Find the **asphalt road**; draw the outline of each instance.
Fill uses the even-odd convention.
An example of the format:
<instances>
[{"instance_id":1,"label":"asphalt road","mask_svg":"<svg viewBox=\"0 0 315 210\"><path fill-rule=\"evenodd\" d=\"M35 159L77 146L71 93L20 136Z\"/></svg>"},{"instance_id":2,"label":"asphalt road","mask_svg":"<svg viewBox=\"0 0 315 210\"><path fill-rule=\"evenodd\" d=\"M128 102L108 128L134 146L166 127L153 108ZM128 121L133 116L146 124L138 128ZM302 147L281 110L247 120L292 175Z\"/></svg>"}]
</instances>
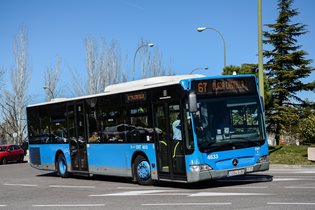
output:
<instances>
[{"instance_id":1,"label":"asphalt road","mask_svg":"<svg viewBox=\"0 0 315 210\"><path fill-rule=\"evenodd\" d=\"M75 176L65 179L57 177L54 173L33 169L26 163L16 164L0 165L0 210L15 209L102 209L118 210L133 209L179 209L183 210L188 209L264 209L315 209L315 168L305 167L290 168L278 167L272 167L270 171L265 172L248 176L235 177L227 179L196 184L193 185L163 182L153 186L142 186L132 183L130 179L96 176L98 177L85 177Z\"/></svg>"}]
</instances>

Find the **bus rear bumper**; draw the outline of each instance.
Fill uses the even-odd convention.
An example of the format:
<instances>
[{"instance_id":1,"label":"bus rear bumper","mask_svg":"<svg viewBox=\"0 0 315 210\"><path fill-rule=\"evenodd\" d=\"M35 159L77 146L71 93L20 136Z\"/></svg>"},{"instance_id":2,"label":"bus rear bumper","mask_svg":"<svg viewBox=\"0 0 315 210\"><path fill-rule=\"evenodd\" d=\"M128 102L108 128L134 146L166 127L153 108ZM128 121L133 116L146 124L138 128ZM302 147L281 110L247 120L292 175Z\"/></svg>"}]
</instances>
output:
<instances>
[{"instance_id":1,"label":"bus rear bumper","mask_svg":"<svg viewBox=\"0 0 315 210\"><path fill-rule=\"evenodd\" d=\"M224 178L237 175L242 175L255 172L264 171L269 170L269 162L265 162L263 163L257 163L257 164L241 168L235 168L223 170L214 170L194 172L192 171L187 172L187 182L191 183L206 180L217 179Z\"/></svg>"}]
</instances>

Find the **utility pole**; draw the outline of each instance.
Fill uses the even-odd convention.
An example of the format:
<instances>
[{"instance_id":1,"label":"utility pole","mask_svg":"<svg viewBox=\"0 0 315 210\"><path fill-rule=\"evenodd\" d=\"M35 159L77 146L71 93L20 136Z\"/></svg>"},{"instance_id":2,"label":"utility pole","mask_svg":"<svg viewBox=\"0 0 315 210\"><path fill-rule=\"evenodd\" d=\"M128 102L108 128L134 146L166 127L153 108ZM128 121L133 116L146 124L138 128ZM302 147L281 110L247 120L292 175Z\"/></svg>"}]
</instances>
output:
<instances>
[{"instance_id":1,"label":"utility pole","mask_svg":"<svg viewBox=\"0 0 315 210\"><path fill-rule=\"evenodd\" d=\"M258 74L259 84L259 88L260 94L263 100L263 104L264 102L264 82L263 65L263 54L262 37L262 0L258 0L258 67L259 71Z\"/></svg>"}]
</instances>

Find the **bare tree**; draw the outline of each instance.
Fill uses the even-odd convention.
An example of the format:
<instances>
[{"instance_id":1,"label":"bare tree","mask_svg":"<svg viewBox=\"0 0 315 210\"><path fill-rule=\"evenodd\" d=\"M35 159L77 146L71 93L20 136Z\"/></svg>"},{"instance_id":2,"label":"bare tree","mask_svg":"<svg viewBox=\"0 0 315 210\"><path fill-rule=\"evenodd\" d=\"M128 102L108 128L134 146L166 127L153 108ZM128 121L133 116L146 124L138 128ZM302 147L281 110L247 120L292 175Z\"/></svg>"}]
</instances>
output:
<instances>
[{"instance_id":1,"label":"bare tree","mask_svg":"<svg viewBox=\"0 0 315 210\"><path fill-rule=\"evenodd\" d=\"M174 74L172 69L171 64L165 65L163 61L163 58L162 53L159 52L159 48L155 45L154 49L144 48L141 50L140 55L140 64L142 71L142 75L141 73L142 78L145 78L159 76L172 75ZM145 45L145 44L150 42L141 39L139 43L139 46Z\"/></svg>"},{"instance_id":2,"label":"bare tree","mask_svg":"<svg viewBox=\"0 0 315 210\"><path fill-rule=\"evenodd\" d=\"M1 68L0 71L0 91L3 85L3 80L4 72L5 72L3 68Z\"/></svg>"},{"instance_id":3,"label":"bare tree","mask_svg":"<svg viewBox=\"0 0 315 210\"><path fill-rule=\"evenodd\" d=\"M102 88L104 89L107 85L114 84L121 82L123 80L122 69L122 60L120 51L118 45L117 41L112 41L106 51L106 56L104 60L102 58L101 60L105 61L106 64L104 69L105 71L103 75L104 75L104 83Z\"/></svg>"},{"instance_id":4,"label":"bare tree","mask_svg":"<svg viewBox=\"0 0 315 210\"><path fill-rule=\"evenodd\" d=\"M3 80L4 72L5 72L3 68L1 68L0 71L0 100L4 98L3 96L3 92L1 90L3 87ZM1 116L0 119L0 144L2 144L6 143L4 139L5 139L5 134L1 126L2 122L1 121ZM2 113L2 110L1 105L2 101L0 101L0 113Z\"/></svg>"},{"instance_id":5,"label":"bare tree","mask_svg":"<svg viewBox=\"0 0 315 210\"><path fill-rule=\"evenodd\" d=\"M120 82L123 77L121 74L122 64L122 60L120 52L118 45L116 41L112 41L109 46L106 46L104 41L102 40L100 45L92 38L85 38L86 64L87 78L84 86L82 80L77 71L72 72L73 76L73 83L74 91L75 95L94 94L103 92L105 87L108 85Z\"/></svg>"},{"instance_id":6,"label":"bare tree","mask_svg":"<svg viewBox=\"0 0 315 210\"><path fill-rule=\"evenodd\" d=\"M11 69L11 79L12 91L6 91L0 106L1 106L2 120L4 121L0 124L0 128L4 134L5 133L7 137L10 137L9 141L19 144L25 140L26 136L26 115L25 110L30 98L26 94L30 79L31 73L31 68L28 64L27 60L28 42L26 27L22 27L18 33L15 38L14 43L13 49L15 61L14 65Z\"/></svg>"},{"instance_id":7,"label":"bare tree","mask_svg":"<svg viewBox=\"0 0 315 210\"><path fill-rule=\"evenodd\" d=\"M59 83L60 71L60 67L61 61L60 57L57 57L56 61L56 65L54 67L50 66L45 72L44 77L44 87L46 90L46 101L50 101L51 99L57 97L59 94L59 90L57 89L58 81Z\"/></svg>"}]
</instances>

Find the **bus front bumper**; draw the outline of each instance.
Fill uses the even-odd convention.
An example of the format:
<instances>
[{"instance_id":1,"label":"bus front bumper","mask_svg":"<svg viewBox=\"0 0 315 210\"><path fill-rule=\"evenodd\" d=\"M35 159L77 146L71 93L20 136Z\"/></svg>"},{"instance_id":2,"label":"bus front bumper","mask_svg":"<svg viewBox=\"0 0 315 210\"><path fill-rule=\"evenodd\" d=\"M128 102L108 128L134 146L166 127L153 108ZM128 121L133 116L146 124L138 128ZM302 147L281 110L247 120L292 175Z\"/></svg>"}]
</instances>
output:
<instances>
[{"instance_id":1,"label":"bus front bumper","mask_svg":"<svg viewBox=\"0 0 315 210\"><path fill-rule=\"evenodd\" d=\"M269 170L269 162L263 162L265 163L260 163L242 168L234 168L222 170L217 170L197 171L191 171L187 172L187 182L191 183L194 182L199 182L199 181L224 178L238 175L242 175L255 172L264 171Z\"/></svg>"}]
</instances>

